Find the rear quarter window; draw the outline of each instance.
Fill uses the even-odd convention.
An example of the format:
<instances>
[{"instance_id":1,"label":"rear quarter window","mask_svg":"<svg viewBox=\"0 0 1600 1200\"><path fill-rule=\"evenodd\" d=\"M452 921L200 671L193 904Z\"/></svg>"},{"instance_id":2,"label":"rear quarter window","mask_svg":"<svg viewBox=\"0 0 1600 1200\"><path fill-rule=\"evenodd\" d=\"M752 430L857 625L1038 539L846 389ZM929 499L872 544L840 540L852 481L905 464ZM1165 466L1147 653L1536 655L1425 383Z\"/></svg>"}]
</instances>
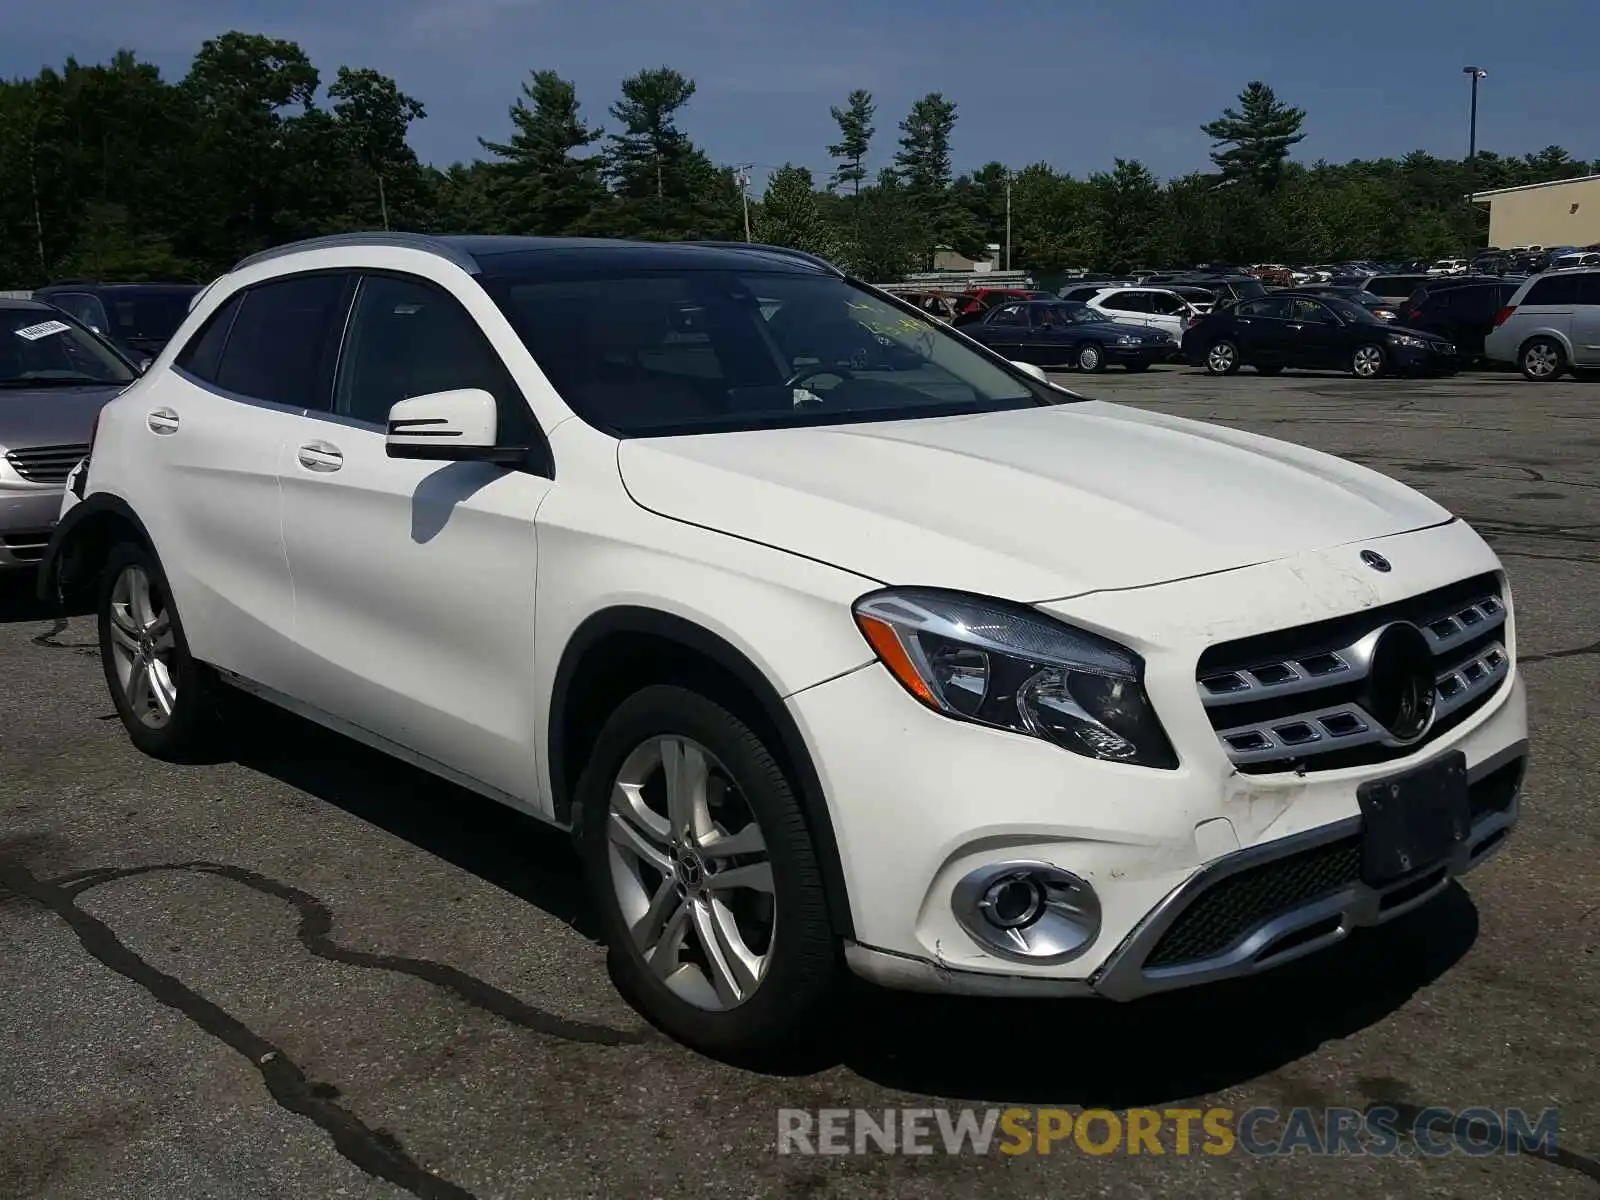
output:
<instances>
[{"instance_id":1,"label":"rear quarter window","mask_svg":"<svg viewBox=\"0 0 1600 1200\"><path fill-rule=\"evenodd\" d=\"M1573 305L1583 302L1585 276L1572 274L1553 276L1535 281L1522 302L1531 305Z\"/></svg>"}]
</instances>

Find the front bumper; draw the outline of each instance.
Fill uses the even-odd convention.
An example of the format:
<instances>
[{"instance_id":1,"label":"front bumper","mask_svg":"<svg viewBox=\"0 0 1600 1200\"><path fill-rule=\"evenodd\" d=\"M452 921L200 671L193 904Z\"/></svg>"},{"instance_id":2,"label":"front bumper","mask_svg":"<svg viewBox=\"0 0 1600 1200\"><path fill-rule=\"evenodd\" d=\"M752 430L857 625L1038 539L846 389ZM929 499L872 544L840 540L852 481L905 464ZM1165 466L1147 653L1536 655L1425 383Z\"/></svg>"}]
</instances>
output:
<instances>
[{"instance_id":1,"label":"front bumper","mask_svg":"<svg viewBox=\"0 0 1600 1200\"><path fill-rule=\"evenodd\" d=\"M1162 343L1145 343L1141 345L1127 346L1108 343L1102 344L1101 348L1106 362L1115 365L1164 363L1171 361L1179 355L1179 347L1177 343L1171 341Z\"/></svg>"},{"instance_id":2,"label":"front bumper","mask_svg":"<svg viewBox=\"0 0 1600 1200\"><path fill-rule=\"evenodd\" d=\"M1099 994L1120 999L1273 967L1417 905L1485 858L1513 826L1527 737L1524 688L1514 662L1514 627L1507 621L1510 673L1482 707L1406 756L1359 766L1252 774L1232 766L1196 693L1196 663L1204 646L1378 606L1499 568L1491 550L1466 526L1456 523L1370 542L1400 566L1391 575L1372 572L1351 546L1155 587L1040 605L1093 631L1121 640L1144 656L1149 692L1182 760L1175 770L1152 770L1090 760L1035 739L951 720L917 704L876 664L790 696L787 704L813 753L836 834L856 936L846 955L857 973L898 988L1013 995ZM1357 788L1452 751L1462 751L1474 789L1475 818L1468 847L1457 861L1430 864L1388 888L1368 889L1350 871L1347 842L1361 830ZM1025 861L1071 873L1091 886L1098 905L1098 932L1080 950L1047 961L997 952L968 932L954 906L959 883L977 871ZM1263 872L1291 877L1221 928L1207 910ZM1163 938L1190 938L1180 954Z\"/></svg>"},{"instance_id":3,"label":"front bumper","mask_svg":"<svg viewBox=\"0 0 1600 1200\"><path fill-rule=\"evenodd\" d=\"M1461 367L1460 357L1454 348L1447 352L1431 345L1427 348L1390 346L1389 351L1391 364L1396 371L1408 374L1435 375L1456 373Z\"/></svg>"},{"instance_id":4,"label":"front bumper","mask_svg":"<svg viewBox=\"0 0 1600 1200\"><path fill-rule=\"evenodd\" d=\"M43 556L53 527L61 510L62 486L57 485L19 490L0 486L0 570L36 567Z\"/></svg>"}]
</instances>

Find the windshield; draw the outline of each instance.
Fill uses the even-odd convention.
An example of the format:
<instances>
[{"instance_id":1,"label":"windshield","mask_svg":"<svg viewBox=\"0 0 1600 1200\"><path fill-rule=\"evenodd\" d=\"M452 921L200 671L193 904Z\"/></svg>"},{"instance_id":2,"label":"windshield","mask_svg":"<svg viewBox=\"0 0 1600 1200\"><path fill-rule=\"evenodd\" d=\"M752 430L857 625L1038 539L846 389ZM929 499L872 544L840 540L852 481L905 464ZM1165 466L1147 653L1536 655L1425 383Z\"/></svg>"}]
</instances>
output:
<instances>
[{"instance_id":1,"label":"windshield","mask_svg":"<svg viewBox=\"0 0 1600 1200\"><path fill-rule=\"evenodd\" d=\"M135 372L124 360L91 333L42 309L0 309L0 388L12 388L94 383L99 384L123 384L133 381Z\"/></svg>"},{"instance_id":2,"label":"windshield","mask_svg":"<svg viewBox=\"0 0 1600 1200\"><path fill-rule=\"evenodd\" d=\"M1360 304L1342 298L1325 295L1317 297L1321 302L1347 320L1365 323L1383 323L1381 319Z\"/></svg>"},{"instance_id":3,"label":"windshield","mask_svg":"<svg viewBox=\"0 0 1600 1200\"><path fill-rule=\"evenodd\" d=\"M557 391L585 422L620 436L646 436L855 421L896 420L992 411L1068 401L1071 396L1025 377L958 337L927 314L900 307L836 276L763 272L681 271L565 281L490 277L485 284Z\"/></svg>"}]
</instances>

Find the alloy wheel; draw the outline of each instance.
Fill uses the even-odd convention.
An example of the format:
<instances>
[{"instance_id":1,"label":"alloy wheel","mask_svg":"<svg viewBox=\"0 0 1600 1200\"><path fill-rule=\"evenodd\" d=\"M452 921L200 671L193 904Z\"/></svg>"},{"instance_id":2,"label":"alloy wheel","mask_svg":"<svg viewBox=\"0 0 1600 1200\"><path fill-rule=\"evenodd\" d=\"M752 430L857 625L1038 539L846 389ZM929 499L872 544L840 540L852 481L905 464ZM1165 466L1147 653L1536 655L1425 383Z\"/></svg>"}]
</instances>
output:
<instances>
[{"instance_id":1,"label":"alloy wheel","mask_svg":"<svg viewBox=\"0 0 1600 1200\"><path fill-rule=\"evenodd\" d=\"M1085 371L1093 371L1098 368L1101 358L1100 352L1096 347L1086 346L1080 349L1078 357L1078 366Z\"/></svg>"},{"instance_id":2,"label":"alloy wheel","mask_svg":"<svg viewBox=\"0 0 1600 1200\"><path fill-rule=\"evenodd\" d=\"M129 710L144 725L152 729L164 728L171 719L177 699L174 634L170 614L146 571L135 563L124 566L112 587L109 615L110 642L117 678Z\"/></svg>"},{"instance_id":3,"label":"alloy wheel","mask_svg":"<svg viewBox=\"0 0 1600 1200\"><path fill-rule=\"evenodd\" d=\"M1233 367L1236 357L1236 351L1230 343L1219 343L1211 348L1207 356L1207 366L1213 372L1219 374L1225 374Z\"/></svg>"},{"instance_id":4,"label":"alloy wheel","mask_svg":"<svg viewBox=\"0 0 1600 1200\"><path fill-rule=\"evenodd\" d=\"M1542 380L1551 378L1559 368L1559 354L1549 343L1536 343L1527 350L1524 356L1524 370L1531 377Z\"/></svg>"},{"instance_id":5,"label":"alloy wheel","mask_svg":"<svg viewBox=\"0 0 1600 1200\"><path fill-rule=\"evenodd\" d=\"M662 734L639 745L626 757L612 785L606 827L611 880L622 917L647 968L681 999L704 1010L723 1011L739 1006L756 992L772 959L776 909L772 870L764 837L750 807L728 770L702 745L686 737Z\"/></svg>"},{"instance_id":6,"label":"alloy wheel","mask_svg":"<svg viewBox=\"0 0 1600 1200\"><path fill-rule=\"evenodd\" d=\"M1377 346L1360 346L1355 352L1353 359L1353 373L1363 378L1372 378L1381 374L1383 367L1383 353Z\"/></svg>"}]
</instances>

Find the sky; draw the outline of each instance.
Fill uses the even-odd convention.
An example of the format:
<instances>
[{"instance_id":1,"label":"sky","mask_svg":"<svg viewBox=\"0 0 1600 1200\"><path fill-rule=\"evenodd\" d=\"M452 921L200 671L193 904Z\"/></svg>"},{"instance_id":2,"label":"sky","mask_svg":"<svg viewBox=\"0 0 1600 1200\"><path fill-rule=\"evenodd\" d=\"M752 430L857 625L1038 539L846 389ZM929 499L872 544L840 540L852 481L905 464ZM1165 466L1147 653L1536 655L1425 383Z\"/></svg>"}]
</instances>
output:
<instances>
[{"instance_id":1,"label":"sky","mask_svg":"<svg viewBox=\"0 0 1600 1200\"><path fill-rule=\"evenodd\" d=\"M31 75L45 64L104 61L119 48L130 48L177 80L204 39L233 28L301 43L328 83L339 65L376 67L425 104L429 116L412 128L412 144L422 159L438 165L482 155L477 136L500 140L510 131L507 110L530 71L549 67L575 82L588 122L617 127L607 112L622 78L644 67L675 66L699 85L681 125L719 163L757 163L757 175L790 161L825 175L836 130L828 111L856 87L872 91L879 105L872 168L891 161L899 121L916 97L938 90L959 104L953 154L958 172L995 159L1016 167L1040 160L1080 175L1110 167L1115 157L1140 159L1161 178L1207 168L1209 142L1199 130L1255 78L1308 114L1296 156L1306 161L1401 155L1415 148L1458 158L1467 152L1470 63L1490 72L1480 85L1479 149L1518 155L1557 143L1582 159L1600 159L1600 0L845 0L145 0L74 0L69 5L5 0L0 76Z\"/></svg>"}]
</instances>

